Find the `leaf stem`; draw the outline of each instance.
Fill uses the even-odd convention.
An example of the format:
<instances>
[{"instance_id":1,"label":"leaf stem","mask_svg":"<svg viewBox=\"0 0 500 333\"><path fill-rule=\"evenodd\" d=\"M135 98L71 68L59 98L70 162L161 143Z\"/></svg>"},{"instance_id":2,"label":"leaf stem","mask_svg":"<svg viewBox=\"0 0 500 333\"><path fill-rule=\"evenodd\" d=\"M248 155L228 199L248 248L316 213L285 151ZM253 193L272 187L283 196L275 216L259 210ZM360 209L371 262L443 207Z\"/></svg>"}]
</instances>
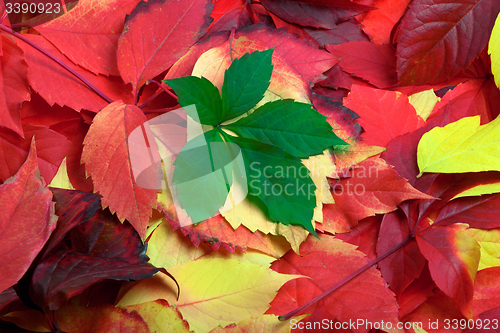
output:
<instances>
[{"instance_id":1,"label":"leaf stem","mask_svg":"<svg viewBox=\"0 0 500 333\"><path fill-rule=\"evenodd\" d=\"M81 81L108 103L112 103L114 101L106 95L79 74L48 52L30 40L25 37L2 24L0 24L0 29L14 36L23 41L45 55L57 63Z\"/></svg>"},{"instance_id":2,"label":"leaf stem","mask_svg":"<svg viewBox=\"0 0 500 333\"><path fill-rule=\"evenodd\" d=\"M322 293L310 301L296 309L282 316L279 316L279 320L283 321L287 320L301 312L313 304L319 301L335 291L349 282L369 268L378 263L392 254L399 250L412 240L414 236L408 236L406 239L396 246L368 263L340 281Z\"/></svg>"}]
</instances>

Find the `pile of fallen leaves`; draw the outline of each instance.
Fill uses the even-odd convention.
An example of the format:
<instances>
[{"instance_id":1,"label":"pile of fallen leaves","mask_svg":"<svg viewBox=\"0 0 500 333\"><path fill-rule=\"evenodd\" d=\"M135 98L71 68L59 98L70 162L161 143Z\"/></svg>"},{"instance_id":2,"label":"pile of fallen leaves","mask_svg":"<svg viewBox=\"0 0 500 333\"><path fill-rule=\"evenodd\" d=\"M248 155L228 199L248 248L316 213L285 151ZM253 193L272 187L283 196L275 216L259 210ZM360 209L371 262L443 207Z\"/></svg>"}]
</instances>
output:
<instances>
[{"instance_id":1,"label":"pile of fallen leaves","mask_svg":"<svg viewBox=\"0 0 500 333\"><path fill-rule=\"evenodd\" d=\"M58 15L44 13L16 15L13 1L0 2L0 122L0 331L5 332L309 332L321 330L415 332L499 331L500 305L500 90L500 22L495 27L500 2L493 0L260 0L256 1L234 0L81 0L67 5ZM241 203L195 225L181 224L169 189L144 188L135 181L129 135L152 119L194 102L206 108L201 124L214 126L218 142L234 140L247 155L245 163L267 152L264 160L307 167L308 173L303 181L310 185L309 202L249 195ZM236 111L234 93L246 88L252 102ZM316 148L296 139L321 135L324 141L312 140ZM273 176L259 173L263 182L273 181ZM251 113L231 124L224 121ZM263 77L250 84L254 72ZM288 132L272 137L285 126ZM204 93L189 95L197 87Z\"/></svg>"}]
</instances>

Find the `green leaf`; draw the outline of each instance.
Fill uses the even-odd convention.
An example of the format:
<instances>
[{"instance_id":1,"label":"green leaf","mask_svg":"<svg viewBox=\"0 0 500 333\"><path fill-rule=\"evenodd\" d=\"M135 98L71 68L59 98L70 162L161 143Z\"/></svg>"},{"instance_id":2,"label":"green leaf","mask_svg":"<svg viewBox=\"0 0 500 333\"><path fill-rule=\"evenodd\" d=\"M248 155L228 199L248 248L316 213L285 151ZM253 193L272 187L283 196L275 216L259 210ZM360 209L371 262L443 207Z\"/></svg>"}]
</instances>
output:
<instances>
[{"instance_id":1,"label":"green leaf","mask_svg":"<svg viewBox=\"0 0 500 333\"><path fill-rule=\"evenodd\" d=\"M231 162L234 160L239 150L237 146L223 141L219 129L213 129L188 141L184 148L178 154L174 163L175 168L172 180L176 196L194 223L200 222L217 214L219 209L224 205L232 183L233 166Z\"/></svg>"},{"instance_id":2,"label":"green leaf","mask_svg":"<svg viewBox=\"0 0 500 333\"><path fill-rule=\"evenodd\" d=\"M214 126L222 122L222 102L218 90L210 81L203 77L188 76L180 78L163 80L163 82L169 85L177 95L179 104L183 107L194 105L196 106L196 110L190 108L185 110L189 116L202 124Z\"/></svg>"},{"instance_id":3,"label":"green leaf","mask_svg":"<svg viewBox=\"0 0 500 333\"><path fill-rule=\"evenodd\" d=\"M265 92L269 86L273 68L272 61L273 48L265 51L255 51L250 54L245 54L239 59L235 59L225 73L222 89L222 97L223 121L235 118L250 110L263 98Z\"/></svg>"},{"instance_id":4,"label":"green leaf","mask_svg":"<svg viewBox=\"0 0 500 333\"><path fill-rule=\"evenodd\" d=\"M300 225L316 236L316 233L312 225L313 212L316 205L316 198L314 192L316 187L310 176L307 167L301 163L300 159L275 146L240 137L234 137L224 134L226 141L233 141L241 150L244 162L248 186L248 194L258 198L265 204L268 210L270 220L288 225Z\"/></svg>"},{"instance_id":5,"label":"green leaf","mask_svg":"<svg viewBox=\"0 0 500 333\"><path fill-rule=\"evenodd\" d=\"M241 136L277 146L284 149L289 153L300 158L307 158L312 155L321 154L325 149L335 145L346 145L344 141L335 135L330 124L326 121L326 117L311 108L311 105L288 100L280 100L264 104L247 117L242 118L236 122L229 125L226 128Z\"/></svg>"}]
</instances>

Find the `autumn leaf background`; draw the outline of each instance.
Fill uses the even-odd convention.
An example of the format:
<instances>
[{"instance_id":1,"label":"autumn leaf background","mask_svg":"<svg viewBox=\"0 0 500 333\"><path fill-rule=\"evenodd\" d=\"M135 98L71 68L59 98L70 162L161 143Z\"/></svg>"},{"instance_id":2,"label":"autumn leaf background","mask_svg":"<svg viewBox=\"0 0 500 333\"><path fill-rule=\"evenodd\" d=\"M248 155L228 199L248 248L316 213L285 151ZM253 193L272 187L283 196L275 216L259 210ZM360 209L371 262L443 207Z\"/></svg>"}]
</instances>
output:
<instances>
[{"instance_id":1,"label":"autumn leaf background","mask_svg":"<svg viewBox=\"0 0 500 333\"><path fill-rule=\"evenodd\" d=\"M0 331L5 332L297 332L334 331L371 332L500 332L500 89L500 2L492 0L260 0L256 1L234 0L82 0L70 4L59 17L30 14L12 16L13 2L1 2L0 47ZM128 135L154 118L177 109L182 101L176 79L191 76L208 80L212 95L236 88L224 80L232 64L249 55L268 54L273 66L240 66L241 73L270 72L256 107L282 105L287 117L300 124L310 112L342 140L331 142L325 150L297 157L296 164L307 167L315 198L307 204L311 218L305 223L294 223L299 203L286 211L291 220L275 220L272 208L249 196L238 205L195 225L182 225L170 191L140 187L135 178ZM229 125L241 136L258 134L240 126L264 122L254 115L244 117ZM301 145L291 140L283 143L292 150ZM298 137L319 129L303 127Z\"/></svg>"}]
</instances>

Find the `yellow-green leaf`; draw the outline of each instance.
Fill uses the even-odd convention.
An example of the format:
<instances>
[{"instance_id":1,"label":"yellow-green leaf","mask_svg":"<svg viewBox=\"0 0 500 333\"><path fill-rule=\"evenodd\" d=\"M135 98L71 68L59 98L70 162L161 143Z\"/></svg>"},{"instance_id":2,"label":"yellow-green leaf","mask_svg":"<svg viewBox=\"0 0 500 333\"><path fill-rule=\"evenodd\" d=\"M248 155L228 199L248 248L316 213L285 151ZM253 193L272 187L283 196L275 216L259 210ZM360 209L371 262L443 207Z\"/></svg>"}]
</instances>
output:
<instances>
[{"instance_id":1,"label":"yellow-green leaf","mask_svg":"<svg viewBox=\"0 0 500 333\"><path fill-rule=\"evenodd\" d=\"M440 101L440 98L436 96L433 89L429 89L421 92L416 93L408 97L410 103L415 109L417 113L425 122L432 112L437 102Z\"/></svg>"},{"instance_id":2,"label":"yellow-green leaf","mask_svg":"<svg viewBox=\"0 0 500 333\"><path fill-rule=\"evenodd\" d=\"M462 197L479 196L483 195L496 193L500 193L500 183L491 183L489 184L481 184L466 190L458 194L451 199L451 200L456 199Z\"/></svg>"},{"instance_id":3,"label":"yellow-green leaf","mask_svg":"<svg viewBox=\"0 0 500 333\"><path fill-rule=\"evenodd\" d=\"M479 243L480 247L481 254L479 263L478 270L480 270L492 267L496 267L500 266L500 229L485 230L479 229L471 229L473 228L467 230L467 233L472 237Z\"/></svg>"},{"instance_id":4,"label":"yellow-green leaf","mask_svg":"<svg viewBox=\"0 0 500 333\"><path fill-rule=\"evenodd\" d=\"M126 308L129 312L136 311L148 325L150 332L161 333L190 333L188 323L184 321L178 310L170 306L165 300L157 300L157 301L128 306Z\"/></svg>"},{"instance_id":5,"label":"yellow-green leaf","mask_svg":"<svg viewBox=\"0 0 500 333\"><path fill-rule=\"evenodd\" d=\"M279 321L278 316L274 315L263 315L256 318L248 318L236 324L232 324L227 326L223 328L219 327L209 332L212 333L235 333L258 332L286 333L291 332L291 328L293 324L298 322L308 315L303 315L299 317L295 317L287 321Z\"/></svg>"},{"instance_id":6,"label":"yellow-green leaf","mask_svg":"<svg viewBox=\"0 0 500 333\"><path fill-rule=\"evenodd\" d=\"M172 280L159 273L152 278L139 281L120 299L117 306L128 306L161 299L165 299L169 304L176 307L195 333L205 333L219 326L224 327L230 324L239 322L247 318L260 316L268 309L278 290L284 283L302 276L281 274L260 265L246 263L232 259L211 258L192 261L170 268L169 273L176 278L181 288L180 296L177 301L177 288Z\"/></svg>"},{"instance_id":7,"label":"yellow-green leaf","mask_svg":"<svg viewBox=\"0 0 500 333\"><path fill-rule=\"evenodd\" d=\"M487 124L480 126L480 116L463 118L444 127L437 127L424 134L418 145L417 152L417 160L420 172L420 177L424 172L447 173L457 173L491 171L500 171L500 117L499 117Z\"/></svg>"}]
</instances>

